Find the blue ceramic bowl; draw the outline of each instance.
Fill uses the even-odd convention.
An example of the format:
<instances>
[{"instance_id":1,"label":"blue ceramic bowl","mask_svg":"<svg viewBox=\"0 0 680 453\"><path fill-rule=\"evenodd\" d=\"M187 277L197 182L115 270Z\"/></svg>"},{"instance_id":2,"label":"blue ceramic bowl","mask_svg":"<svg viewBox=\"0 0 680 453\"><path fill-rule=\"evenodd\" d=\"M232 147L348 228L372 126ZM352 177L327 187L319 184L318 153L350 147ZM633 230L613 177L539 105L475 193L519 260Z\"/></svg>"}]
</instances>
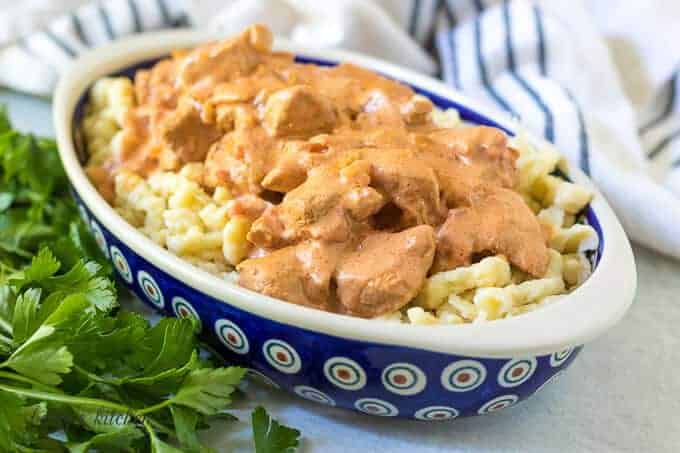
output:
<instances>
[{"instance_id":1,"label":"blue ceramic bowl","mask_svg":"<svg viewBox=\"0 0 680 453\"><path fill-rule=\"evenodd\" d=\"M194 32L173 32L139 36L96 51L78 60L60 82L54 102L54 119L61 156L80 210L104 253L110 258L122 280L141 300L169 315L194 317L200 320L205 338L231 362L248 368L265 382L313 401L375 415L438 420L489 413L512 406L534 394L561 374L575 359L584 344L616 323L629 307L635 291L636 277L631 248L616 218L598 191L585 216L599 234L599 248L592 258L595 271L581 287L555 304L517 318L476 325L448 326L403 325L332 314L279 301L226 282L195 267L166 251L125 222L99 195L83 172L76 133L82 114L82 106L92 82L105 75L133 73L137 68L149 66L175 48L191 46L215 37ZM313 51L277 41L276 47L296 53L299 60L327 65L347 60L405 82L443 108L455 107L466 121L500 127L513 134L513 123L499 114L492 114L435 80L374 59L345 52ZM569 177L592 188L588 179L578 171L571 171Z\"/></svg>"}]
</instances>

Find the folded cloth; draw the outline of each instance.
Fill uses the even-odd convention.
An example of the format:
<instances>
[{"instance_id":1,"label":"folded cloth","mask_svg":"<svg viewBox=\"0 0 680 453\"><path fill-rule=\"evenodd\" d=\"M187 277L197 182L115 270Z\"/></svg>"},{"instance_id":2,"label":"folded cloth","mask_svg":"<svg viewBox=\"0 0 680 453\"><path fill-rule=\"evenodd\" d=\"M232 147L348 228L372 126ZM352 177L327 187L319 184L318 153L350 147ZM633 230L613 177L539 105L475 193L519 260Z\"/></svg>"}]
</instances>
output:
<instances>
[{"instance_id":1,"label":"folded cloth","mask_svg":"<svg viewBox=\"0 0 680 453\"><path fill-rule=\"evenodd\" d=\"M111 0L85 3L72 11L79 0L25 1L28 9L14 13L25 19L38 13L37 28L24 27L14 34L4 21L18 22L11 14L0 13L0 27L6 30L0 55L0 85L36 94L50 95L59 74L80 52L128 34L161 28L193 25L233 33L253 22L267 23L276 33L308 46L345 48L366 53L443 78L446 83L521 121L530 130L554 143L572 162L592 177L616 211L629 235L638 242L680 259L680 123L677 76L680 48L670 46L680 15L680 4L661 0L616 6L615 15L605 0L560 2L545 0L342 0L330 2L307 0ZM51 16L62 5L61 16Z\"/></svg>"}]
</instances>

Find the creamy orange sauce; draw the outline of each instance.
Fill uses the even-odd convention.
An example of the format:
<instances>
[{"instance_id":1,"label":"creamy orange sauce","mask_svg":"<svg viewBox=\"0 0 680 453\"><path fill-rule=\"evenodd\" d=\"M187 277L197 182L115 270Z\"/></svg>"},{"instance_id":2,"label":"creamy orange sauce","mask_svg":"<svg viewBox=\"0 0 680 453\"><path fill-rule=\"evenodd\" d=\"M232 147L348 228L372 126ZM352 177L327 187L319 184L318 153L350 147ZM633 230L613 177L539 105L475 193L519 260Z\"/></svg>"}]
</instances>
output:
<instances>
[{"instance_id":1,"label":"creamy orange sauce","mask_svg":"<svg viewBox=\"0 0 680 453\"><path fill-rule=\"evenodd\" d=\"M88 174L106 197L112 197L111 177L122 168L146 176L158 170L176 171L189 162L204 162L203 186L209 191L224 185L234 196L228 214L245 216L253 222L247 238L251 245L250 257L237 266L240 284L261 293L311 307L370 318L401 308L416 296L428 274L468 265L486 254L503 254L518 268L538 278L547 271L548 251L536 217L515 190L516 154L502 131L487 127L439 128L431 119L432 103L406 86L350 64L327 68L294 62L293 55L271 51L271 34L264 26L253 26L237 37L177 53L148 70L138 71L134 81L137 104L126 116L118 153L102 166L88 168Z\"/></svg>"}]
</instances>

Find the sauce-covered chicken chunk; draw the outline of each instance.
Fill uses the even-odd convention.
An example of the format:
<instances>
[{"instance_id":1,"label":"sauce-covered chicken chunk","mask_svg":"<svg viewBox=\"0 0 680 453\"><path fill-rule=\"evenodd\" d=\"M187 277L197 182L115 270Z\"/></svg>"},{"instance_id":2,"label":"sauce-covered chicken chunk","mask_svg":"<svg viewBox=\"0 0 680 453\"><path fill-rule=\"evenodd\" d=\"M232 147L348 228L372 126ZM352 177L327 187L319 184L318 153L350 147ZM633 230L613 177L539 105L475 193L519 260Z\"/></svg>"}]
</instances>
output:
<instances>
[{"instance_id":1,"label":"sauce-covered chicken chunk","mask_svg":"<svg viewBox=\"0 0 680 453\"><path fill-rule=\"evenodd\" d=\"M489 253L505 255L509 261L524 271L536 277L542 277L545 273L549 260L548 250L541 226L520 195L508 189L478 190L471 195L471 206L450 210L446 221L439 230L437 242L437 255L434 267L435 271L441 271L471 264L474 256Z\"/></svg>"},{"instance_id":2,"label":"sauce-covered chicken chunk","mask_svg":"<svg viewBox=\"0 0 680 453\"><path fill-rule=\"evenodd\" d=\"M438 123L432 102L405 85L349 63L326 67L296 62L293 55L271 50L272 35L264 26L253 26L234 38L178 52L147 70L138 71L134 80L135 101L119 122L120 130L110 157L92 162L87 173L110 202L117 196L112 178L122 170L147 177L158 171L177 171L191 163L208 204L200 214L215 231L210 231L212 240L221 235L242 240L238 254L222 251L227 263L237 265L241 286L300 305L363 317L373 317L402 308L415 297L429 274L471 264L486 254L504 254L515 267L540 278L546 271L549 255L537 218L515 190L517 152L509 146L504 132L492 127L443 127Z\"/></svg>"},{"instance_id":3,"label":"sauce-covered chicken chunk","mask_svg":"<svg viewBox=\"0 0 680 453\"><path fill-rule=\"evenodd\" d=\"M214 125L205 123L201 120L199 109L190 102L186 102L167 117L161 128L162 143L174 153L178 168L180 164L192 162L203 162L211 146L223 135Z\"/></svg>"},{"instance_id":4,"label":"sauce-covered chicken chunk","mask_svg":"<svg viewBox=\"0 0 680 453\"><path fill-rule=\"evenodd\" d=\"M258 246L270 249L308 239L323 240L329 242L349 242L356 227L355 223L359 220L364 220L381 208L385 200L376 190L369 187L370 177L370 166L368 162L359 160L341 169L335 162L325 166L314 168L304 183L286 194L281 203L267 210L253 225L247 239Z\"/></svg>"},{"instance_id":5,"label":"sauce-covered chicken chunk","mask_svg":"<svg viewBox=\"0 0 680 453\"><path fill-rule=\"evenodd\" d=\"M274 297L298 304L327 310L335 311L330 289L330 283L339 255L338 246L330 246L314 241L308 241L295 246L289 246L275 251L262 257L245 260L238 265L239 277L239 284L245 287L269 296Z\"/></svg>"},{"instance_id":6,"label":"sauce-covered chicken chunk","mask_svg":"<svg viewBox=\"0 0 680 453\"><path fill-rule=\"evenodd\" d=\"M264 125L272 136L301 136L305 137L316 134L331 131L336 121L336 116L331 102L308 87L302 85L280 90L270 96L264 108Z\"/></svg>"},{"instance_id":7,"label":"sauce-covered chicken chunk","mask_svg":"<svg viewBox=\"0 0 680 453\"><path fill-rule=\"evenodd\" d=\"M400 308L414 298L422 286L432 263L435 251L435 237L433 228L424 224L396 233L378 233L367 236L359 245L356 250L343 258L336 272L337 290L338 299L346 313L363 317L373 317L393 311Z\"/></svg>"}]
</instances>

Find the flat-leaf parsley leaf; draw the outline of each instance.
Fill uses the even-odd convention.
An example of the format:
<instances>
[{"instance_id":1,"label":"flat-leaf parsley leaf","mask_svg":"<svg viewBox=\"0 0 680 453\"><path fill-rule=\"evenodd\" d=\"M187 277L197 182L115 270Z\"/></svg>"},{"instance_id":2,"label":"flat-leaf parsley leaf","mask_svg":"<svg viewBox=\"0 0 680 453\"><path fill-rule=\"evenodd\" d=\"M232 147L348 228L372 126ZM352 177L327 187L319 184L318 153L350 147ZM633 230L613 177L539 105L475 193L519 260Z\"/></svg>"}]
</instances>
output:
<instances>
[{"instance_id":1,"label":"flat-leaf parsley leaf","mask_svg":"<svg viewBox=\"0 0 680 453\"><path fill-rule=\"evenodd\" d=\"M0 108L0 452L131 452L140 453L212 452L199 440L198 431L207 428L210 421L234 419L227 411L233 394L245 371L237 367L217 367L200 354L196 323L190 319L167 318L153 326L140 315L120 308L111 268L89 233L67 191L67 179L60 164L54 142L18 132L12 129L4 109ZM255 444L258 452L288 452L297 446L299 432L280 425L260 408L253 415Z\"/></svg>"}]
</instances>

